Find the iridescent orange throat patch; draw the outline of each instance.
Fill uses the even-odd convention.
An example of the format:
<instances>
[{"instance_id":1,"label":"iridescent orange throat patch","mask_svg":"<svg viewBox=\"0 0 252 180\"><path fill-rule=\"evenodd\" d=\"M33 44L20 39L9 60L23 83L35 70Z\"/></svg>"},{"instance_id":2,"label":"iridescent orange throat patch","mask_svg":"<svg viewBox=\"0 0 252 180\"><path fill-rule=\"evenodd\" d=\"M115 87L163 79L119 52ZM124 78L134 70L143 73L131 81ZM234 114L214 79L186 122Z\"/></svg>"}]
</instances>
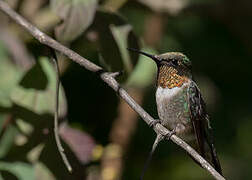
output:
<instances>
[{"instance_id":1,"label":"iridescent orange throat patch","mask_svg":"<svg viewBox=\"0 0 252 180\"><path fill-rule=\"evenodd\" d=\"M179 75L177 70L175 68L167 66L161 66L159 69L158 82L158 86L162 86L160 87L164 88L168 87L170 89L176 87L181 87L184 83L188 81L188 78L185 76Z\"/></svg>"}]
</instances>

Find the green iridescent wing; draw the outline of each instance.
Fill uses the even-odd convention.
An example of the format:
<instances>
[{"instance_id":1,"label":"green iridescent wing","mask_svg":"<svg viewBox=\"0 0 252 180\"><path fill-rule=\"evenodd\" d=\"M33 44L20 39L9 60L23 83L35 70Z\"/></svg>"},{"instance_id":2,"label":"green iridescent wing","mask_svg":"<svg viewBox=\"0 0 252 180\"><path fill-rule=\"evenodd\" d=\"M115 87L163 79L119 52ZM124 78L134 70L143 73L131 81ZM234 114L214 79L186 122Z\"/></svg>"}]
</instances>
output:
<instances>
[{"instance_id":1,"label":"green iridescent wing","mask_svg":"<svg viewBox=\"0 0 252 180\"><path fill-rule=\"evenodd\" d=\"M206 110L206 106L201 94L196 84L192 81L189 86L187 92L187 100L189 105L190 115L194 130L198 145L199 151L202 157L207 158L207 148L205 142L209 146L211 153L210 151L211 157L211 162L217 171L221 174L222 174L221 166L220 165L215 147L214 146L212 129L210 125L209 117L207 114Z\"/></svg>"}]
</instances>

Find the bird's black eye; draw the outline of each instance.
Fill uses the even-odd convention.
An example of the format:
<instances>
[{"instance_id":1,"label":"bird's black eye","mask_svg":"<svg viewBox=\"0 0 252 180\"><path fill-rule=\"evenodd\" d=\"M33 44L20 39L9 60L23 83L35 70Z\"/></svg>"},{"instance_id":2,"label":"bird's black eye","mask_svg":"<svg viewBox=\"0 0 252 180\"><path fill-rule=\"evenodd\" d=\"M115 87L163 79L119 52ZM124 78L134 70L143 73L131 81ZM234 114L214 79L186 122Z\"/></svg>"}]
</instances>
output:
<instances>
[{"instance_id":1,"label":"bird's black eye","mask_svg":"<svg viewBox=\"0 0 252 180\"><path fill-rule=\"evenodd\" d=\"M178 60L173 59L171 62L173 64L171 65L178 66Z\"/></svg>"}]
</instances>

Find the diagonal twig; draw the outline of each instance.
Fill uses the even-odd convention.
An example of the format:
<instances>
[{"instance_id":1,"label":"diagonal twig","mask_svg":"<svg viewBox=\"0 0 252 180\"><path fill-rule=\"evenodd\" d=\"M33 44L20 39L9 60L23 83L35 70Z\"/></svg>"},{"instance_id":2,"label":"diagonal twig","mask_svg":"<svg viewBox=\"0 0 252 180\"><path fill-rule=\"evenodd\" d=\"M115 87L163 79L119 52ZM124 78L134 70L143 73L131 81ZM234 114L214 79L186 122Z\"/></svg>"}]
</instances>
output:
<instances>
[{"instance_id":1,"label":"diagonal twig","mask_svg":"<svg viewBox=\"0 0 252 180\"><path fill-rule=\"evenodd\" d=\"M128 103L130 107L134 109L148 125L151 125L154 120L141 106L137 104L129 94L122 88L120 86L113 76L109 75L112 73L104 72L102 68L98 66L66 47L56 41L47 35L31 24L21 16L13 10L4 2L0 0L0 10L6 14L30 33L41 43L47 45L65 55L72 60L77 63L84 67L88 70L97 73L103 81L109 85L112 89L116 91L118 95ZM205 169L217 180L225 180L225 178L220 175L206 160L202 157L191 147L185 142L174 134L170 138L174 143L178 145L186 151ZM159 123L158 122L153 128L155 133L165 135L171 132Z\"/></svg>"}]
</instances>

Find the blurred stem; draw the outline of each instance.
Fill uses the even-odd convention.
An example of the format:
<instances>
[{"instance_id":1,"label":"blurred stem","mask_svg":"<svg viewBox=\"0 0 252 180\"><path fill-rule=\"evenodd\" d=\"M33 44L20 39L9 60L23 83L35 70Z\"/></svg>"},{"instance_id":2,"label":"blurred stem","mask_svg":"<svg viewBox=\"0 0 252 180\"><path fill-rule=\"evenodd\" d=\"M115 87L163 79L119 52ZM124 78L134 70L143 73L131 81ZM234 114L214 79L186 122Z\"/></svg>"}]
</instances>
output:
<instances>
[{"instance_id":1,"label":"blurred stem","mask_svg":"<svg viewBox=\"0 0 252 180\"><path fill-rule=\"evenodd\" d=\"M103 180L116 180L120 179L122 173L123 167L123 156L126 152L128 148L128 145L134 132L135 132L138 118L139 117L137 113L131 108L128 105L124 100L120 99L120 102L118 108L118 116L115 120L112 126L112 128L110 132L110 138L111 144L108 145L105 150L104 156L103 156L101 165L102 167L101 176ZM129 94L136 100L138 104L142 105L144 93L143 90L142 90L135 88L132 88L128 89Z\"/></svg>"},{"instance_id":2,"label":"blurred stem","mask_svg":"<svg viewBox=\"0 0 252 180\"><path fill-rule=\"evenodd\" d=\"M57 147L63 161L66 167L70 173L72 173L72 169L71 165L68 160L65 153L64 154L64 149L61 143L59 135L58 122L59 104L59 90L60 80L59 76L60 76L59 72L59 68L55 51L51 48L49 49L51 49L52 57L53 58L51 58L54 63L56 74L56 88L55 101L55 105L54 122L54 134L56 142Z\"/></svg>"},{"instance_id":3,"label":"blurred stem","mask_svg":"<svg viewBox=\"0 0 252 180\"><path fill-rule=\"evenodd\" d=\"M13 121L13 117L10 113L9 116L8 114L4 121L1 129L0 136L0 142L2 138L8 127Z\"/></svg>"}]
</instances>

